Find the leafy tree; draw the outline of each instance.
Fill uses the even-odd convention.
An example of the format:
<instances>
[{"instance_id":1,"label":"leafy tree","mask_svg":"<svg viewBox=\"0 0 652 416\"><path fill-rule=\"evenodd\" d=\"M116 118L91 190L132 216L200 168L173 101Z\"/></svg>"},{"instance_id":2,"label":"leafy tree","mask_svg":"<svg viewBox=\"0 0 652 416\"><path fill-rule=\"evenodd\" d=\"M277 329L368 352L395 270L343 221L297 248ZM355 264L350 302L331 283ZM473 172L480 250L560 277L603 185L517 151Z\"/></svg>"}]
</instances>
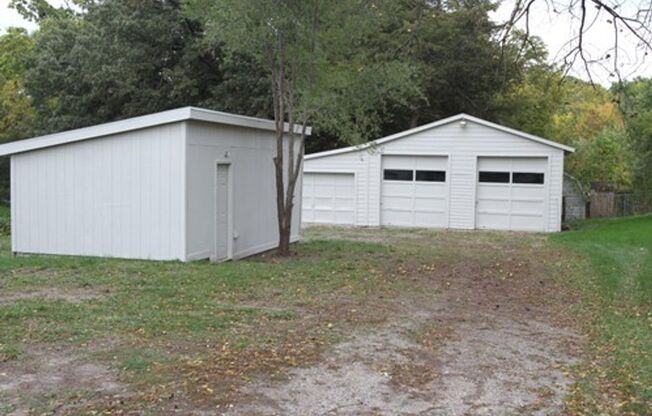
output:
<instances>
[{"instance_id":1,"label":"leafy tree","mask_svg":"<svg viewBox=\"0 0 652 416\"><path fill-rule=\"evenodd\" d=\"M202 19L210 36L216 42L224 42L230 52L251 57L266 71L269 80L276 124L276 141L275 170L279 240L279 254L288 256L295 189L302 167L306 128L310 124L353 141L362 140L377 132L379 121L384 109L396 102L405 103L418 92L414 87L414 69L400 60L388 60L365 47L379 36L379 17L382 12L375 2L362 2L350 0L264 0L257 1L223 0L187 0L187 12L192 18Z\"/></svg>"},{"instance_id":2,"label":"leafy tree","mask_svg":"<svg viewBox=\"0 0 652 416\"><path fill-rule=\"evenodd\" d=\"M559 138L565 142L579 138L588 139L595 137L606 128L614 128L618 129L623 127L623 119L616 102L614 95L604 88L571 78L564 81L563 88L563 98L560 108L556 113L553 121L554 125L553 137Z\"/></svg>"},{"instance_id":3,"label":"leafy tree","mask_svg":"<svg viewBox=\"0 0 652 416\"><path fill-rule=\"evenodd\" d=\"M26 93L23 83L23 78L27 68L27 59L33 46L33 41L24 29L10 28L6 34L0 36L0 143L26 138L30 135L35 116L30 98ZM7 157L0 161L0 199L4 201L8 199L9 170Z\"/></svg>"},{"instance_id":4,"label":"leafy tree","mask_svg":"<svg viewBox=\"0 0 652 416\"><path fill-rule=\"evenodd\" d=\"M496 94L504 89L512 79L519 77L522 67L532 59L539 60L545 58L545 50L540 41L523 42L517 35L509 37L503 46L496 35L499 29L489 18L489 13L495 9L495 3L486 0L460 1L455 0L436 2L425 0L394 1L376 2L380 11L380 34L374 37L367 47L386 60L398 60L408 63L416 69L415 81L420 90L420 96L405 105L394 106L384 117L383 133L388 134L462 112L466 112L482 117L490 117L494 111L491 100Z\"/></svg>"},{"instance_id":5,"label":"leafy tree","mask_svg":"<svg viewBox=\"0 0 652 416\"><path fill-rule=\"evenodd\" d=\"M567 159L567 170L583 182L586 186L595 181L612 182L618 189L629 189L632 184L632 176L635 163L635 156L631 151L631 143L614 95L604 88L574 79L568 79L562 84L563 92L561 105L553 117L550 138L576 147L576 153Z\"/></svg>"},{"instance_id":6,"label":"leafy tree","mask_svg":"<svg viewBox=\"0 0 652 416\"><path fill-rule=\"evenodd\" d=\"M0 37L0 143L24 138L29 135L33 121L34 115L30 99L23 86L23 78L27 68L27 60L33 46L33 41L24 29L10 28L6 34Z\"/></svg>"},{"instance_id":7,"label":"leafy tree","mask_svg":"<svg viewBox=\"0 0 652 416\"><path fill-rule=\"evenodd\" d=\"M577 153L567 159L567 170L587 184L595 181L612 183L622 189L629 189L632 183L632 164L633 156L629 147L629 137L625 128L609 127L599 132L595 137L587 138L579 138L574 144Z\"/></svg>"},{"instance_id":8,"label":"leafy tree","mask_svg":"<svg viewBox=\"0 0 652 416\"><path fill-rule=\"evenodd\" d=\"M635 183L638 188L645 192L652 203L652 79L639 78L618 86L615 90L619 97L620 107L623 113L626 126L632 141L632 145L637 156L637 163L635 167Z\"/></svg>"},{"instance_id":9,"label":"leafy tree","mask_svg":"<svg viewBox=\"0 0 652 416\"><path fill-rule=\"evenodd\" d=\"M220 43L207 43L198 22L181 15L178 2L173 0L107 0L96 4L89 3L84 14L74 17L42 20L40 31L35 35L36 41L31 67L27 74L26 84L37 109L39 134L80 127L187 105L197 105L252 115L269 116L271 112L269 101L258 99L270 89L259 68L249 59L245 57L225 63ZM234 72L239 75L234 82Z\"/></svg>"},{"instance_id":10,"label":"leafy tree","mask_svg":"<svg viewBox=\"0 0 652 416\"><path fill-rule=\"evenodd\" d=\"M494 100L497 110L497 117L499 121L510 126L576 147L576 153L568 157L566 163L566 171L577 178L587 187L594 181L611 182L621 189L631 188L637 156L632 151L630 135L625 125L613 94L603 88L572 78L564 79L563 74L546 66L536 66L527 71L523 81L514 83L503 93L498 95Z\"/></svg>"},{"instance_id":11,"label":"leafy tree","mask_svg":"<svg viewBox=\"0 0 652 416\"><path fill-rule=\"evenodd\" d=\"M552 139L555 135L554 120L564 100L564 90L562 82L562 74L553 70L547 66L539 66L527 71L522 80L515 80L502 92L493 97L493 103L496 113L496 118L499 123L525 131L529 133Z\"/></svg>"},{"instance_id":12,"label":"leafy tree","mask_svg":"<svg viewBox=\"0 0 652 416\"><path fill-rule=\"evenodd\" d=\"M81 10L95 2L95 0L72 0L72 2L58 7L52 5L46 0L11 0L10 5L13 8L27 20L36 22L40 22L46 19L62 19L69 18L77 14L76 9Z\"/></svg>"}]
</instances>

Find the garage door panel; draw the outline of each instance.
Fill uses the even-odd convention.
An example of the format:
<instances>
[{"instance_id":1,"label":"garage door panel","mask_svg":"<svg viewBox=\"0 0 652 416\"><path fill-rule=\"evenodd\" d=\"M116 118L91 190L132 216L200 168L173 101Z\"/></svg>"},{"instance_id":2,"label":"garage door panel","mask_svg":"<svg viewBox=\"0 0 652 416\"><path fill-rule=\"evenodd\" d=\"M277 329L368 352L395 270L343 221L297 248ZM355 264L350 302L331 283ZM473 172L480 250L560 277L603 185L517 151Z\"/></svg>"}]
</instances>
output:
<instances>
[{"instance_id":1,"label":"garage door panel","mask_svg":"<svg viewBox=\"0 0 652 416\"><path fill-rule=\"evenodd\" d=\"M334 219L333 212L329 210L325 210L315 209L314 212L313 222L318 223L334 223Z\"/></svg>"},{"instance_id":2,"label":"garage door panel","mask_svg":"<svg viewBox=\"0 0 652 416\"><path fill-rule=\"evenodd\" d=\"M383 181L383 195L391 198L392 197L402 196L411 198L414 193L413 185L412 182L405 182Z\"/></svg>"},{"instance_id":3,"label":"garage door panel","mask_svg":"<svg viewBox=\"0 0 652 416\"><path fill-rule=\"evenodd\" d=\"M414 170L433 170L446 171L448 163L447 157L430 157L425 156L421 157L414 157Z\"/></svg>"},{"instance_id":4,"label":"garage door panel","mask_svg":"<svg viewBox=\"0 0 652 416\"><path fill-rule=\"evenodd\" d=\"M415 198L414 205L414 211L421 211L437 213L446 213L446 202L445 198Z\"/></svg>"},{"instance_id":5,"label":"garage door panel","mask_svg":"<svg viewBox=\"0 0 652 416\"><path fill-rule=\"evenodd\" d=\"M313 207L316 209L328 210L332 210L334 209L333 202L334 197L314 197L313 200Z\"/></svg>"},{"instance_id":6,"label":"garage door panel","mask_svg":"<svg viewBox=\"0 0 652 416\"><path fill-rule=\"evenodd\" d=\"M526 157L522 158L480 157L477 162L478 170L476 174L478 182L476 190L476 228L508 230L545 231L546 196L547 188L545 184L547 172L547 159ZM514 183L514 172L543 173L544 184L526 184ZM492 181L498 179L487 175L480 175L482 171L489 172L504 172L509 173L509 181L502 183L483 181Z\"/></svg>"},{"instance_id":7,"label":"garage door panel","mask_svg":"<svg viewBox=\"0 0 652 416\"><path fill-rule=\"evenodd\" d=\"M516 198L520 197L521 198L534 198L543 199L543 196L545 189L543 186L529 185L520 185L512 184L512 195Z\"/></svg>"},{"instance_id":8,"label":"garage door panel","mask_svg":"<svg viewBox=\"0 0 652 416\"><path fill-rule=\"evenodd\" d=\"M335 211L353 211L355 207L354 200L350 197L335 197Z\"/></svg>"},{"instance_id":9,"label":"garage door panel","mask_svg":"<svg viewBox=\"0 0 652 416\"><path fill-rule=\"evenodd\" d=\"M447 220L447 216L445 212L439 213L435 213L429 212L425 213L417 211L415 213L414 225L420 227L428 227L434 223L441 223Z\"/></svg>"},{"instance_id":10,"label":"garage door panel","mask_svg":"<svg viewBox=\"0 0 652 416\"><path fill-rule=\"evenodd\" d=\"M484 215L479 215L477 221L476 227L482 229L487 229L506 230L510 229L510 219L508 214L494 213L486 212L482 214Z\"/></svg>"},{"instance_id":11,"label":"garage door panel","mask_svg":"<svg viewBox=\"0 0 652 416\"><path fill-rule=\"evenodd\" d=\"M314 174L308 174L313 178L313 182L317 185L333 186L334 183L338 183L339 179L339 175L337 174L316 173Z\"/></svg>"},{"instance_id":12,"label":"garage door panel","mask_svg":"<svg viewBox=\"0 0 652 416\"><path fill-rule=\"evenodd\" d=\"M544 173L547 169L547 159L543 158L511 158L512 164L512 171L517 172L533 172Z\"/></svg>"},{"instance_id":13,"label":"garage door panel","mask_svg":"<svg viewBox=\"0 0 652 416\"><path fill-rule=\"evenodd\" d=\"M508 214L510 207L510 201L506 200L492 199L493 200L486 199L484 200L479 200L477 204L477 209L478 213L483 213L488 212Z\"/></svg>"},{"instance_id":14,"label":"garage door panel","mask_svg":"<svg viewBox=\"0 0 652 416\"><path fill-rule=\"evenodd\" d=\"M448 158L444 156L395 156L389 155L382 158L382 168L406 170L412 173L412 180L382 180L381 199L381 224L386 225L428 227L435 227L440 228L448 226L448 184L444 182L436 182L435 179L443 179L444 175L416 175L421 171L434 171L447 172Z\"/></svg>"},{"instance_id":15,"label":"garage door panel","mask_svg":"<svg viewBox=\"0 0 652 416\"><path fill-rule=\"evenodd\" d=\"M303 179L302 216L304 222L309 223L338 224L351 225L355 223L355 190L354 173L326 173L306 172Z\"/></svg>"},{"instance_id":16,"label":"garage door panel","mask_svg":"<svg viewBox=\"0 0 652 416\"><path fill-rule=\"evenodd\" d=\"M416 182L415 184L416 196L429 195L438 195L442 197L446 195L446 183L421 182Z\"/></svg>"},{"instance_id":17,"label":"garage door panel","mask_svg":"<svg viewBox=\"0 0 652 416\"><path fill-rule=\"evenodd\" d=\"M344 211L346 212L336 212L335 215L335 223L340 224L354 224L354 220L355 221L353 212L349 211Z\"/></svg>"},{"instance_id":18,"label":"garage door panel","mask_svg":"<svg viewBox=\"0 0 652 416\"><path fill-rule=\"evenodd\" d=\"M477 197L479 200L493 198L498 198L509 199L511 195L509 187L505 186L489 186L482 184L477 187Z\"/></svg>"},{"instance_id":19,"label":"garage door panel","mask_svg":"<svg viewBox=\"0 0 652 416\"><path fill-rule=\"evenodd\" d=\"M414 213L410 210L404 210L384 209L383 214L383 225L404 226L413 226L414 217Z\"/></svg>"},{"instance_id":20,"label":"garage door panel","mask_svg":"<svg viewBox=\"0 0 652 416\"><path fill-rule=\"evenodd\" d=\"M313 188L314 190L314 196L330 195L328 196L333 195L336 190L336 186L333 184L316 183Z\"/></svg>"},{"instance_id":21,"label":"garage door panel","mask_svg":"<svg viewBox=\"0 0 652 416\"><path fill-rule=\"evenodd\" d=\"M411 211L412 207L412 202L411 198L407 197L391 196L387 196L383 198L383 210L388 210Z\"/></svg>"},{"instance_id":22,"label":"garage door panel","mask_svg":"<svg viewBox=\"0 0 652 416\"><path fill-rule=\"evenodd\" d=\"M355 195L355 190L351 187L338 186L335 190L335 197L342 200L353 200Z\"/></svg>"},{"instance_id":23,"label":"garage door panel","mask_svg":"<svg viewBox=\"0 0 652 416\"><path fill-rule=\"evenodd\" d=\"M502 171L509 170L509 168L506 169L505 162L506 158L494 157L482 157L478 159L477 167L479 171L485 170L488 171Z\"/></svg>"},{"instance_id":24,"label":"garage door panel","mask_svg":"<svg viewBox=\"0 0 652 416\"><path fill-rule=\"evenodd\" d=\"M522 213L532 215L536 215L540 216L544 208L544 204L543 200L535 201L524 201L513 200L512 202L511 209L513 214L518 214Z\"/></svg>"},{"instance_id":25,"label":"garage door panel","mask_svg":"<svg viewBox=\"0 0 652 416\"><path fill-rule=\"evenodd\" d=\"M511 221L511 229L518 231L541 231L545 225L542 217L538 216L525 216L513 215Z\"/></svg>"},{"instance_id":26,"label":"garage door panel","mask_svg":"<svg viewBox=\"0 0 652 416\"><path fill-rule=\"evenodd\" d=\"M408 156L384 156L383 159L383 169L406 169L410 170L414 168L414 162L412 157Z\"/></svg>"}]
</instances>

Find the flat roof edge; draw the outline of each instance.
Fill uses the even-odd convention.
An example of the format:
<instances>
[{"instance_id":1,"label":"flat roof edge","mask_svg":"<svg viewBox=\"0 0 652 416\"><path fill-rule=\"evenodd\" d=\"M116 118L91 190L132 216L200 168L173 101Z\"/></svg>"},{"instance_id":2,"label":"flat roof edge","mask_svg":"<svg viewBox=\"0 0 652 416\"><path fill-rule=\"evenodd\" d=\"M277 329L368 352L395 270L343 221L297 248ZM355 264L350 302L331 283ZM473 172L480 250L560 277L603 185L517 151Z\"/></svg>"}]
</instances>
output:
<instances>
[{"instance_id":1,"label":"flat roof edge","mask_svg":"<svg viewBox=\"0 0 652 416\"><path fill-rule=\"evenodd\" d=\"M61 132L7 143L0 146L0 156L7 156L75 142L89 140L146 128L190 120L196 120L219 124L264 130L275 131L275 121L239 115L194 107L183 107L155 113ZM301 133L301 126L294 126L295 133ZM311 135L311 127L306 127L306 134ZM289 132L289 124L285 122L285 131Z\"/></svg>"}]
</instances>

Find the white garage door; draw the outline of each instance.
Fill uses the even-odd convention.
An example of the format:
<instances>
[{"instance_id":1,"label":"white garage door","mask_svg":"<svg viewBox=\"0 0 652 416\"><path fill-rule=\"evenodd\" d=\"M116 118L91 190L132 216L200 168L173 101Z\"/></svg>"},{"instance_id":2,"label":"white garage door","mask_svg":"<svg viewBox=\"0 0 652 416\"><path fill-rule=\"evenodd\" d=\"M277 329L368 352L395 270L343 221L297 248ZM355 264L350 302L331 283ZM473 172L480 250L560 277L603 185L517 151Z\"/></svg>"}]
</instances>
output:
<instances>
[{"instance_id":1,"label":"white garage door","mask_svg":"<svg viewBox=\"0 0 652 416\"><path fill-rule=\"evenodd\" d=\"M478 161L476 215L476 228L507 230L545 231L545 217L547 196L547 158L514 158L480 157Z\"/></svg>"},{"instance_id":2,"label":"white garage door","mask_svg":"<svg viewBox=\"0 0 652 416\"><path fill-rule=\"evenodd\" d=\"M420 156L389 156L383 156L382 163L381 218L381 225L424 227L443 228L448 226L448 197L447 157L443 156L430 157Z\"/></svg>"},{"instance_id":3,"label":"white garage door","mask_svg":"<svg viewBox=\"0 0 652 416\"><path fill-rule=\"evenodd\" d=\"M302 222L307 223L335 224L354 225L355 197L354 174L350 173L305 173L303 177L302 210Z\"/></svg>"}]
</instances>

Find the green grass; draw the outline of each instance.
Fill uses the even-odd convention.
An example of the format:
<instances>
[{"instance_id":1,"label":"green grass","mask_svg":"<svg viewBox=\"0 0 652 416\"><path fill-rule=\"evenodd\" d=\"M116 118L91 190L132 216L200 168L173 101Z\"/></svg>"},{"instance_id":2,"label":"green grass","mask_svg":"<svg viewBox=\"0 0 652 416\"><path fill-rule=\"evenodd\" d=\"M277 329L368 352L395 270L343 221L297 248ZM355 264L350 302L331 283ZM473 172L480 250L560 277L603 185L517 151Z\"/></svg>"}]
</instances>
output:
<instances>
[{"instance_id":1,"label":"green grass","mask_svg":"<svg viewBox=\"0 0 652 416\"><path fill-rule=\"evenodd\" d=\"M8 237L0 237L0 360L20 365L23 355L35 346L52 345L86 353L120 372L120 379L129 383L138 392L132 405L156 411L159 397L179 392L204 398L203 385L227 395L230 379L247 379L238 369L252 373L310 362L312 352L342 339L361 326L376 325L391 313L392 301L431 299L409 276L426 265L444 268L452 262L473 261L483 270L516 251L526 256L539 252L559 253L558 261L565 282L582 296L575 308L589 335L590 360L578 370L579 378L568 406L571 414L644 414L651 399L652 371L652 216L610 220L593 220L575 224L575 231L550 236L503 233L464 233L421 230L307 229L291 260L267 256L220 264L134 261L113 259L52 256L12 256ZM33 292L81 297L78 302L62 296L26 296L7 302L1 298ZM48 398L39 401L47 410Z\"/></svg>"},{"instance_id":2,"label":"green grass","mask_svg":"<svg viewBox=\"0 0 652 416\"><path fill-rule=\"evenodd\" d=\"M10 208L5 206L0 205L0 235L5 236L11 235L11 229Z\"/></svg>"},{"instance_id":3,"label":"green grass","mask_svg":"<svg viewBox=\"0 0 652 416\"><path fill-rule=\"evenodd\" d=\"M302 259L275 264L253 261L232 262L216 265L205 262L192 263L131 261L91 258L35 256L11 257L6 239L0 257L0 288L6 293L42 290L52 287L61 292L89 291L98 298L76 303L39 297L23 299L7 304L0 304L0 344L9 345L28 342L50 342L62 339L78 344L109 334L154 342L167 340L170 336L192 341L220 334L238 336L238 329L261 319L276 321L289 321L299 318L292 306L297 302L322 304L330 293L341 290L363 293L373 289L373 280L365 279L365 265L382 259L388 249L379 245L354 243L329 244L320 242L302 245ZM345 263L338 259L344 253L351 260ZM271 309L270 304L281 306Z\"/></svg>"},{"instance_id":4,"label":"green grass","mask_svg":"<svg viewBox=\"0 0 652 416\"><path fill-rule=\"evenodd\" d=\"M585 409L587 414L605 412L648 414L652 403L652 215L625 218L588 220L574 225L575 231L554 235L553 241L581 255L584 260L579 260L568 279L581 293L582 303L580 309L584 316L589 336L589 348L593 359L579 372L584 376L578 383L574 399L578 409Z\"/></svg>"},{"instance_id":5,"label":"green grass","mask_svg":"<svg viewBox=\"0 0 652 416\"><path fill-rule=\"evenodd\" d=\"M245 372L256 372L258 364L269 367L300 364L314 358L319 350L349 334L356 327L378 322L388 312L375 309L379 302L371 302L382 294L384 307L394 298L391 294L405 285L401 278L391 279L378 270L379 264L392 269L403 256L391 247L373 243L338 241L314 241L298 245L296 257L289 259L270 257L218 264L203 262L184 263L55 256L11 256L9 237L0 237L0 360L20 364L31 348L54 345L92 356L121 373L122 378L146 393L151 386L163 385L173 393L178 389L186 389L191 395L198 384L202 386L211 381L216 393L218 385L227 395L230 382L242 380L233 366ZM146 409L148 399L156 409L158 396L137 396L132 404ZM245 359L241 366L219 359L224 351L230 352L229 360ZM198 361L211 363L196 370L190 363ZM33 399L47 408L47 398ZM346 314L350 308L360 312L353 316ZM35 291L42 296L25 296ZM285 351L279 358L274 351Z\"/></svg>"}]
</instances>

